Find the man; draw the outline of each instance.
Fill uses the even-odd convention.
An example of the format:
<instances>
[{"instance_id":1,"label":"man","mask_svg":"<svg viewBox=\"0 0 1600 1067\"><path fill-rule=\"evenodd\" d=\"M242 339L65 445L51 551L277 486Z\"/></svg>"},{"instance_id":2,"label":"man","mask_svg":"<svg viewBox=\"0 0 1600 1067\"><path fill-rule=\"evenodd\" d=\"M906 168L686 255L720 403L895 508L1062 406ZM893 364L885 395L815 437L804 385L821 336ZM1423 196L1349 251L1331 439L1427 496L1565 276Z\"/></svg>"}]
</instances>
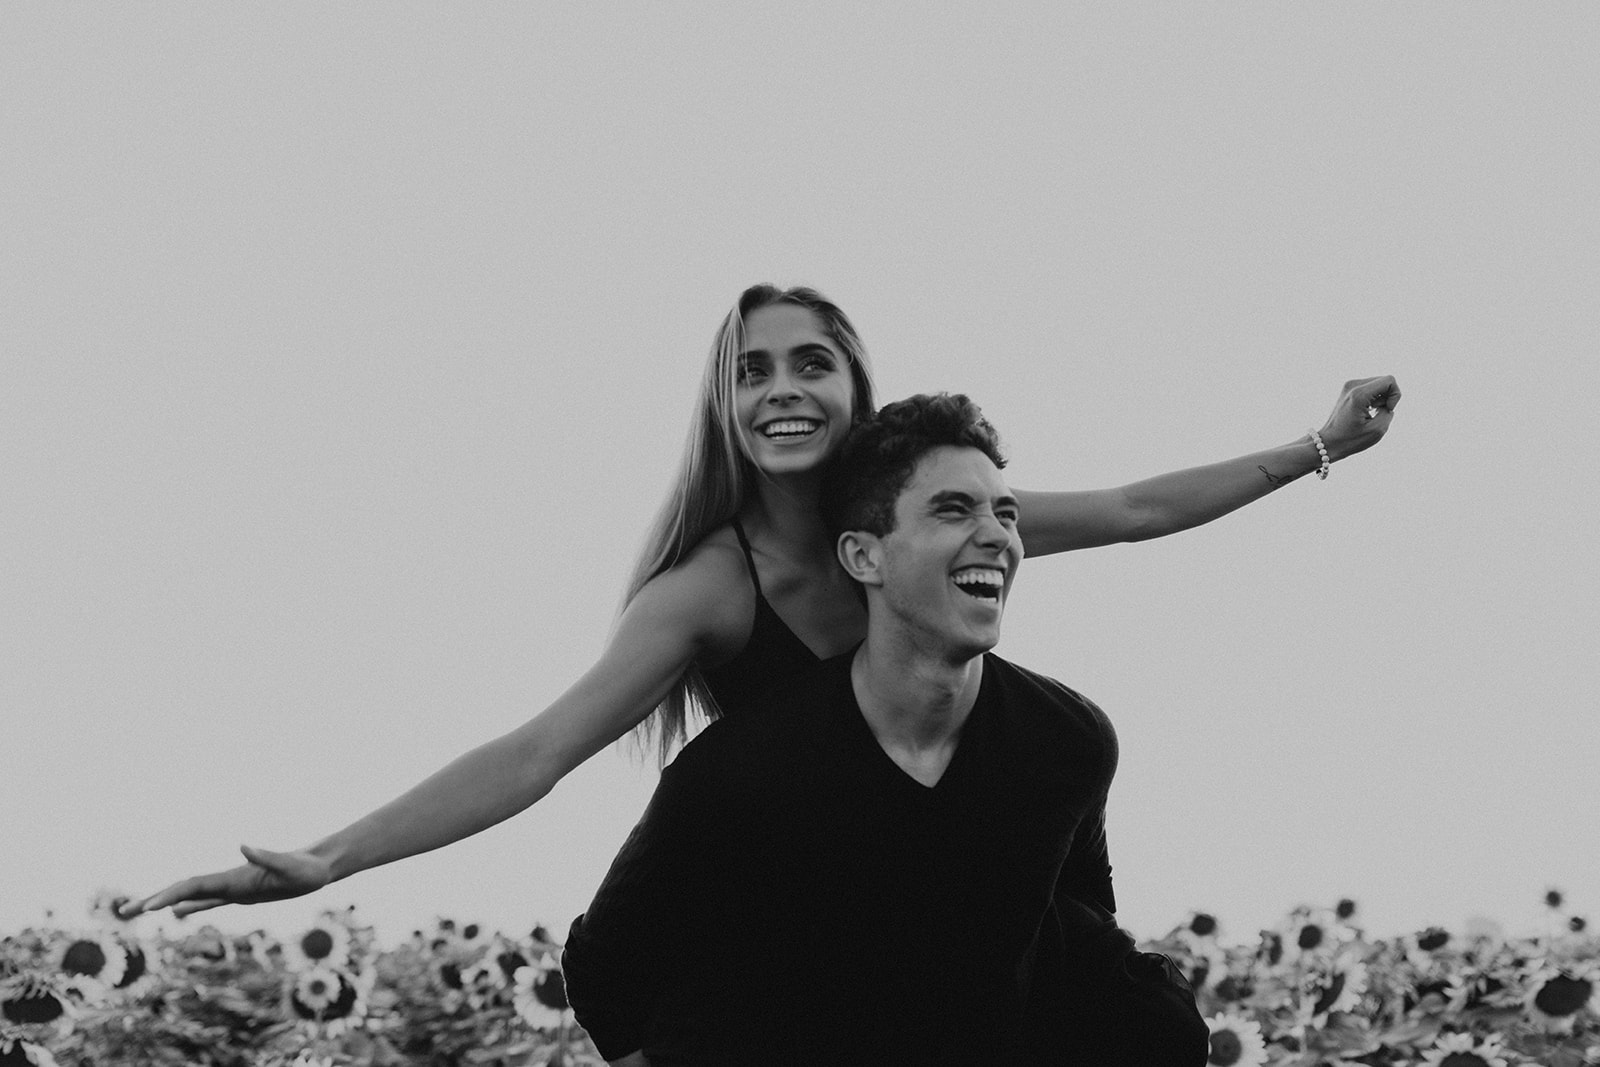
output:
<instances>
[{"instance_id":1,"label":"man","mask_svg":"<svg viewBox=\"0 0 1600 1067\"><path fill-rule=\"evenodd\" d=\"M706 728L664 772L656 794L586 912L573 924L564 959L570 1001L604 1056L618 1064L956 1064L1077 1061L1067 1047L1086 1048L1061 997L1126 979L1127 939L1115 928L1103 809L1117 757L1115 734L1099 709L1072 690L991 655L1023 549L1016 531L1018 506L1000 474L1004 463L994 431L966 397L939 395L892 403L851 436L824 490L823 511L837 535L838 559L865 592L868 636L855 652L823 664L807 682L762 708L743 709Z\"/></svg>"}]
</instances>

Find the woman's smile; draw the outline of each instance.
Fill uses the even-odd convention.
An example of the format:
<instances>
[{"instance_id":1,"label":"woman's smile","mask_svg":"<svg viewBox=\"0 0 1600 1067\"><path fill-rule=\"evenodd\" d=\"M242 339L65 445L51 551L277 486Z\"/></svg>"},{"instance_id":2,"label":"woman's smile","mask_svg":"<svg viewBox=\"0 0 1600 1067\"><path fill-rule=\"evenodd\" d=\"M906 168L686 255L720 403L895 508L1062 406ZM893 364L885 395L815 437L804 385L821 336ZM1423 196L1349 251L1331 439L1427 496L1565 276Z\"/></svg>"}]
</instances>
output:
<instances>
[{"instance_id":1,"label":"woman's smile","mask_svg":"<svg viewBox=\"0 0 1600 1067\"><path fill-rule=\"evenodd\" d=\"M846 359L810 308L780 302L756 309L744 318L744 346L739 357L736 392L739 420L750 458L763 471L771 475L814 471L842 440L852 424L853 384Z\"/></svg>"}]
</instances>

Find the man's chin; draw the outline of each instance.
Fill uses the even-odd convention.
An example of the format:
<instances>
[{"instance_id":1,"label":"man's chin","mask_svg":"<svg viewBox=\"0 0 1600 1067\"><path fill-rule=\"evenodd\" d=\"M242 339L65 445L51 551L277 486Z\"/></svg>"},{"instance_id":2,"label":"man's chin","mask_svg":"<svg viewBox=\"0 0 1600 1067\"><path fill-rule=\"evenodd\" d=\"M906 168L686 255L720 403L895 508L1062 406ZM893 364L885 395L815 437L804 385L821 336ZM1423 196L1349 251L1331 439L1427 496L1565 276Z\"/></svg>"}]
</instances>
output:
<instances>
[{"instance_id":1,"label":"man's chin","mask_svg":"<svg viewBox=\"0 0 1600 1067\"><path fill-rule=\"evenodd\" d=\"M966 663L993 649L999 643L999 634L997 630L994 634L982 635L975 635L953 643L949 655L949 662L956 664Z\"/></svg>"}]
</instances>

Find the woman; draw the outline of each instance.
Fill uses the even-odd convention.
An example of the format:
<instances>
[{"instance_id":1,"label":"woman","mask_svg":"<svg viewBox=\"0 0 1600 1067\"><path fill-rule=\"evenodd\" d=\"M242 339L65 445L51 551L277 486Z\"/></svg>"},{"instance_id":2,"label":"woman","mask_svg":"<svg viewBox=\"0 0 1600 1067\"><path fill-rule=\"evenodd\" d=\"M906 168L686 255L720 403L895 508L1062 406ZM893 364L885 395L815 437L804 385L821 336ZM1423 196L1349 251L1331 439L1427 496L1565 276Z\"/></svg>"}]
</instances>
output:
<instances>
[{"instance_id":1,"label":"woman","mask_svg":"<svg viewBox=\"0 0 1600 1067\"><path fill-rule=\"evenodd\" d=\"M710 716L742 706L805 665L850 650L865 634L865 612L848 577L838 565L816 506L821 470L858 415L875 409L868 359L843 311L812 290L756 286L744 292L719 329L709 359L680 475L635 570L617 626L597 663L554 703L518 728L465 754L398 798L304 850L277 853L244 846L245 865L182 880L124 909L126 915L171 906L179 916L228 903L254 903L302 895L359 871L452 843L517 814L544 796L574 766L636 727L655 737L663 757L686 735L690 708L698 705ZM1020 531L1029 556L1162 536L1215 519L1327 464L1370 447L1386 432L1400 393L1392 377L1347 382L1323 430L1277 448L1112 489L1086 492L1019 493Z\"/></svg>"}]
</instances>

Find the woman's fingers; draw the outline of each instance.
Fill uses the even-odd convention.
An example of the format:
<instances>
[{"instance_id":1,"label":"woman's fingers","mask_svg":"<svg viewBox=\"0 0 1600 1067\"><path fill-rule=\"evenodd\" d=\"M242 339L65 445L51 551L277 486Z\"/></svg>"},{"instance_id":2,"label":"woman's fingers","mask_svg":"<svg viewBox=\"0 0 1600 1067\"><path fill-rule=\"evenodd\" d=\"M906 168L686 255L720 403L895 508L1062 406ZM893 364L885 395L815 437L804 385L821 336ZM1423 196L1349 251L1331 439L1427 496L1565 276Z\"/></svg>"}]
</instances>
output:
<instances>
[{"instance_id":1,"label":"woman's fingers","mask_svg":"<svg viewBox=\"0 0 1600 1067\"><path fill-rule=\"evenodd\" d=\"M201 884L213 875L205 877L185 879L166 888L147 898L138 905L138 912L159 910L185 900L198 897L208 897L214 895L215 889L203 889Z\"/></svg>"},{"instance_id":2,"label":"woman's fingers","mask_svg":"<svg viewBox=\"0 0 1600 1067\"><path fill-rule=\"evenodd\" d=\"M303 853L279 853L241 844L240 849L247 863L228 870L181 880L142 900L128 905L121 912L127 917L168 907L179 917L231 903L249 904L301 895L319 888L329 880L326 871L317 868L317 862Z\"/></svg>"},{"instance_id":3,"label":"woman's fingers","mask_svg":"<svg viewBox=\"0 0 1600 1067\"><path fill-rule=\"evenodd\" d=\"M183 918L198 912L218 907L229 902L221 899L207 899L209 900L187 901L173 907L174 917Z\"/></svg>"},{"instance_id":4,"label":"woman's fingers","mask_svg":"<svg viewBox=\"0 0 1600 1067\"><path fill-rule=\"evenodd\" d=\"M153 911L172 906L175 914L181 915L197 909L189 906L196 902L205 902L208 908L229 902L252 903L262 887L263 877L273 877L271 868L252 862L229 870L180 880L141 902L138 906L139 911Z\"/></svg>"}]
</instances>

